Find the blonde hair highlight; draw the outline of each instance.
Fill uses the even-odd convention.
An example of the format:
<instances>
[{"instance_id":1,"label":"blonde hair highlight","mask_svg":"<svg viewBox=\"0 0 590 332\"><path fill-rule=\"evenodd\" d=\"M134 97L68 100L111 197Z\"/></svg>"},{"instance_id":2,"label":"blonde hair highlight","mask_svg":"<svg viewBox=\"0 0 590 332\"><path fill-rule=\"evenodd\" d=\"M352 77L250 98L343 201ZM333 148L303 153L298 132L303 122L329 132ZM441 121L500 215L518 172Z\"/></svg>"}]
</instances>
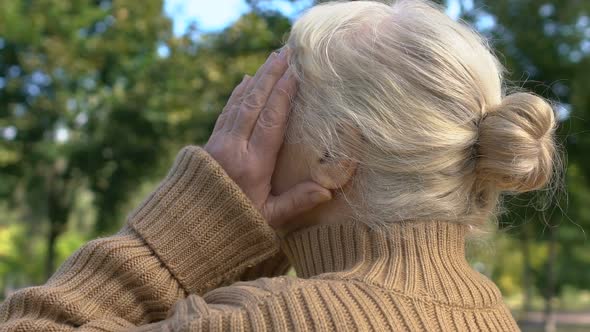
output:
<instances>
[{"instance_id":1,"label":"blonde hair highlight","mask_svg":"<svg viewBox=\"0 0 590 332\"><path fill-rule=\"evenodd\" d=\"M294 23L288 44L291 49L290 68L300 83L289 125L287 142L300 141L317 149L319 154L328 151L336 158L354 159L359 165L354 181L357 196L349 199L360 220L375 225L404 220L452 220L481 226L496 208L502 192L525 192L541 188L550 181L556 159L554 134L556 122L552 108L544 99L529 93L518 93L506 96L502 78L503 68L484 39L467 25L450 19L435 5L422 1L401 0L389 5L373 1L333 2L315 6Z\"/></svg>"}]
</instances>

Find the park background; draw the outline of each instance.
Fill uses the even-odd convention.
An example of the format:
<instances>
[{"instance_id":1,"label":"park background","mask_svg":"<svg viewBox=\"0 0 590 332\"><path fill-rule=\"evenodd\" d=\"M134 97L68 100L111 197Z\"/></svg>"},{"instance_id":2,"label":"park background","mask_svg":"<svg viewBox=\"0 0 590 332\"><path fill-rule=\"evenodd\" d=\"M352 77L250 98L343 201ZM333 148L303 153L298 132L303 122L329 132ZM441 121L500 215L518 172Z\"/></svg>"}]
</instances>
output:
<instances>
[{"instance_id":1,"label":"park background","mask_svg":"<svg viewBox=\"0 0 590 332\"><path fill-rule=\"evenodd\" d=\"M313 4L314 0L145 0L0 0L0 301L17 288L43 283L70 254L88 240L117 231L127 215L164 176L178 149L186 144L204 144L225 101L245 73L253 74L270 52L280 47L287 37L292 21ZM451 17L471 22L491 43L507 68L507 77L514 86L527 88L553 101L559 121L558 140L563 147L566 171L558 191L547 190L535 195L506 198L506 212L499 219L499 232L470 244L469 257L474 267L497 282L520 324L531 330L551 329L586 330L578 324L590 324L590 249L587 238L590 224L590 0L446 0L440 2Z\"/></svg>"}]
</instances>

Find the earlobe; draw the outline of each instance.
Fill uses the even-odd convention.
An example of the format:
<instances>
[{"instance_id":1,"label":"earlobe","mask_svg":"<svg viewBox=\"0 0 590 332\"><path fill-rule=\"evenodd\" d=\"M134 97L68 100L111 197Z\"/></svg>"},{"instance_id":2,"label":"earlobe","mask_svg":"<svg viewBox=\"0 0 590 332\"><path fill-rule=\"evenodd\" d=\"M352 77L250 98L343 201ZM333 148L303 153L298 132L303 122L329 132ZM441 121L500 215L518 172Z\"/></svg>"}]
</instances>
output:
<instances>
[{"instance_id":1,"label":"earlobe","mask_svg":"<svg viewBox=\"0 0 590 332\"><path fill-rule=\"evenodd\" d=\"M327 189L333 190L341 188L351 181L357 167L357 162L350 159L339 159L331 157L327 158L326 155L311 166L311 176L312 180Z\"/></svg>"}]
</instances>

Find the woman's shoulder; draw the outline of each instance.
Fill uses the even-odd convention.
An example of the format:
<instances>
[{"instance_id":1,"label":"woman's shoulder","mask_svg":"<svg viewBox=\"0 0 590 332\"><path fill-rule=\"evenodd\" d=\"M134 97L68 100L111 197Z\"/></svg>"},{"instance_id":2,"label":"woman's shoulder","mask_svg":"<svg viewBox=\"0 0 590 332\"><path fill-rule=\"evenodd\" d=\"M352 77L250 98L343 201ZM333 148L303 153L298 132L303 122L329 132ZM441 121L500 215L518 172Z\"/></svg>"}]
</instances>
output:
<instances>
[{"instance_id":1,"label":"woman's shoulder","mask_svg":"<svg viewBox=\"0 0 590 332\"><path fill-rule=\"evenodd\" d=\"M457 330L499 330L510 331L518 329L508 309L501 303L487 309L446 305L435 301L429 301L428 297L420 298L412 297L405 294L385 289L379 286L354 280L347 280L316 277L308 279L286 276L270 278L262 278L252 281L240 282L213 290L202 298L209 305L229 306L250 318L257 317L273 326L304 326L312 330L369 331L398 330L403 326L403 330L413 331Z\"/></svg>"}]
</instances>

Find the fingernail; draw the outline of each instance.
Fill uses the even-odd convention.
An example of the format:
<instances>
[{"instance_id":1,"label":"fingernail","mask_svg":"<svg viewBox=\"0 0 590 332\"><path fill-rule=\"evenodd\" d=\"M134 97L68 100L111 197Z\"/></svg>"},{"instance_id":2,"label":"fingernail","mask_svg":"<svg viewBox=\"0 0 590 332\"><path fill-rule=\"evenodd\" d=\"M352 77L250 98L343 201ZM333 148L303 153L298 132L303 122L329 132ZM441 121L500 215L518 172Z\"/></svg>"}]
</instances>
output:
<instances>
[{"instance_id":1,"label":"fingernail","mask_svg":"<svg viewBox=\"0 0 590 332\"><path fill-rule=\"evenodd\" d=\"M328 201L332 199L331 194L332 193L326 192L314 192L311 194L311 198L313 202L317 204L322 203Z\"/></svg>"}]
</instances>

